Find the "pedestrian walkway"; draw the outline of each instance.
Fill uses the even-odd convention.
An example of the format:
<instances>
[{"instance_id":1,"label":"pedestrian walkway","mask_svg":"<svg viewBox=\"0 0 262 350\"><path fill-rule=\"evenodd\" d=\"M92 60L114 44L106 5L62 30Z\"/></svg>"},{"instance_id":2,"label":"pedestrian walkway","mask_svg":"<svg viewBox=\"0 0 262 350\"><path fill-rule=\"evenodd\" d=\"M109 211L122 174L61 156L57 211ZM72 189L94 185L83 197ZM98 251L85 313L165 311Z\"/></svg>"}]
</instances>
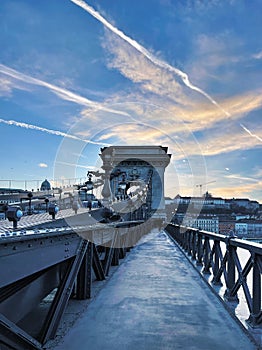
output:
<instances>
[{"instance_id":1,"label":"pedestrian walkway","mask_svg":"<svg viewBox=\"0 0 262 350\"><path fill-rule=\"evenodd\" d=\"M177 350L213 350L242 350L257 349L240 326L228 313L220 301L213 293L177 247L172 243L164 232L153 232L146 236L131 252L112 276L105 286L91 303L84 314L76 322L67 334L54 349L61 350L158 350L164 349Z\"/></svg>"}]
</instances>

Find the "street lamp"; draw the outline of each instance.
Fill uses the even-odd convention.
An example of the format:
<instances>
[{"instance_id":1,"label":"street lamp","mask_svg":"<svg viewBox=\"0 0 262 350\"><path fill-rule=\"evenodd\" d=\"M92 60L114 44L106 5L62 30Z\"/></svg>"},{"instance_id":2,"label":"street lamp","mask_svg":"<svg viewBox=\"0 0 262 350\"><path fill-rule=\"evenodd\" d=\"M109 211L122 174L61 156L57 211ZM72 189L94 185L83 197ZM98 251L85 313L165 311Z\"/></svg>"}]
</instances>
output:
<instances>
[{"instance_id":1,"label":"street lamp","mask_svg":"<svg viewBox=\"0 0 262 350\"><path fill-rule=\"evenodd\" d=\"M28 215L32 215L31 201L33 196L33 193L31 192L30 191L27 195L29 199L29 204Z\"/></svg>"},{"instance_id":2,"label":"street lamp","mask_svg":"<svg viewBox=\"0 0 262 350\"><path fill-rule=\"evenodd\" d=\"M48 198L44 198L46 199L44 200L46 205L46 212L48 212L48 207L49 199Z\"/></svg>"},{"instance_id":3,"label":"street lamp","mask_svg":"<svg viewBox=\"0 0 262 350\"><path fill-rule=\"evenodd\" d=\"M6 214L8 220L13 222L13 228L16 229L17 227L17 223L21 218L23 215L23 213L21 207L17 206L12 206L14 207L8 207Z\"/></svg>"}]
</instances>

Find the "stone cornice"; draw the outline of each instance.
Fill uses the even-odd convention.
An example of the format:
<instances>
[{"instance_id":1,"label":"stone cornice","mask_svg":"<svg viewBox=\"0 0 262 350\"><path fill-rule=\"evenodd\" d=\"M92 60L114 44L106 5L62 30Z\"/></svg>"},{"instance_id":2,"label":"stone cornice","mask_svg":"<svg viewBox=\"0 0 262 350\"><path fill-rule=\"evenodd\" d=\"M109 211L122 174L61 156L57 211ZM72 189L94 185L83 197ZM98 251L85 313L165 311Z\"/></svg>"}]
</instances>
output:
<instances>
[{"instance_id":1,"label":"stone cornice","mask_svg":"<svg viewBox=\"0 0 262 350\"><path fill-rule=\"evenodd\" d=\"M110 156L113 166L117 166L120 162L124 162L126 161L130 164L137 165L141 162L146 162L155 167L165 167L170 163L171 154L167 154L167 147L157 146L112 146L101 149L101 155L102 160Z\"/></svg>"}]
</instances>

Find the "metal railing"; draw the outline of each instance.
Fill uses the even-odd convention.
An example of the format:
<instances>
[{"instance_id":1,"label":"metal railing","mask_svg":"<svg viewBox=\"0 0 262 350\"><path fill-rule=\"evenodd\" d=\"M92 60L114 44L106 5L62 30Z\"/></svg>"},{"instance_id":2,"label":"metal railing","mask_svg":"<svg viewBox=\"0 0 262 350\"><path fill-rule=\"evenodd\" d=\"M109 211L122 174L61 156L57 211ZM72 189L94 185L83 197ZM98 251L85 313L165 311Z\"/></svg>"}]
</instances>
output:
<instances>
[{"instance_id":1,"label":"metal railing","mask_svg":"<svg viewBox=\"0 0 262 350\"><path fill-rule=\"evenodd\" d=\"M261 304L262 298L261 294L262 290L261 282L262 268L262 244L247 241L239 239L234 236L227 236L204 231L192 228L183 227L178 225L170 224L166 228L167 233L180 245L195 262L196 265L201 266L201 274L210 274L212 285L225 285L224 301L229 302L239 302L238 294L242 288L245 301L247 305L249 314L247 322L251 327L262 327L262 309ZM247 259L241 259L240 254L240 250L244 250L247 255Z\"/></svg>"}]
</instances>

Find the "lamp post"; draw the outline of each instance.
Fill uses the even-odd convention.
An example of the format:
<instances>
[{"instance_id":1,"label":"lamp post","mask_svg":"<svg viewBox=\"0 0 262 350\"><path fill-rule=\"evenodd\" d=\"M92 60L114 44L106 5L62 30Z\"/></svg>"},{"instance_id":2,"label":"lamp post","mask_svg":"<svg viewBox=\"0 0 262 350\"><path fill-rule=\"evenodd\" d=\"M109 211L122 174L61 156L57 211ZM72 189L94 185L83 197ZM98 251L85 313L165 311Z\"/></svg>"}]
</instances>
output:
<instances>
[{"instance_id":1,"label":"lamp post","mask_svg":"<svg viewBox=\"0 0 262 350\"><path fill-rule=\"evenodd\" d=\"M29 199L29 204L28 215L32 215L31 201L33 196L33 193L31 192L30 191L27 195Z\"/></svg>"},{"instance_id":2,"label":"lamp post","mask_svg":"<svg viewBox=\"0 0 262 350\"><path fill-rule=\"evenodd\" d=\"M44 198L46 199L44 200L46 205L46 212L48 212L48 207L49 199L48 198Z\"/></svg>"}]
</instances>

